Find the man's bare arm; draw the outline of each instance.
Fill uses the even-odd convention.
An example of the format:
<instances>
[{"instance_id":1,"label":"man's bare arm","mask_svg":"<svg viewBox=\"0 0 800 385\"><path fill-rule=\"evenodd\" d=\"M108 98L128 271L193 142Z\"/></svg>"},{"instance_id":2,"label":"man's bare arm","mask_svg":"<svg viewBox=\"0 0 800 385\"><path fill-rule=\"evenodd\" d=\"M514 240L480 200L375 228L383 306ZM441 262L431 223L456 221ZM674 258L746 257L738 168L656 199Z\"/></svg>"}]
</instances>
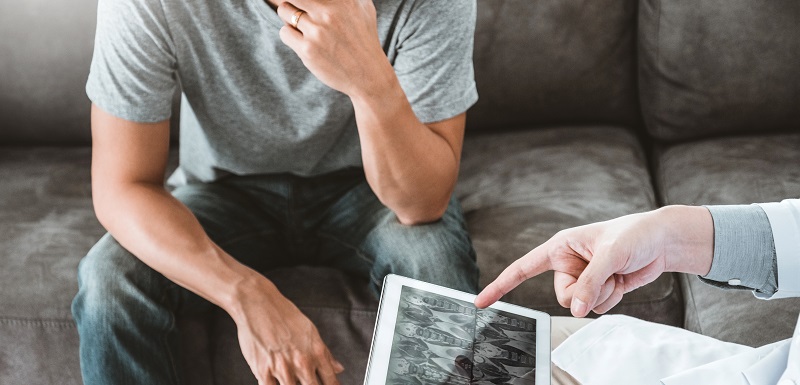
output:
<instances>
[{"instance_id":1,"label":"man's bare arm","mask_svg":"<svg viewBox=\"0 0 800 385\"><path fill-rule=\"evenodd\" d=\"M325 2L317 0L294 0L281 3L278 8L279 16L290 25L300 10L304 11L298 22L297 28L288 25L281 30L282 40L295 51L314 75L327 85L350 96L354 106L360 137L364 167L369 184L383 203L395 212L402 223L411 224L429 222L439 219L446 209L457 179L465 122L465 114L440 122L426 125L417 119L394 71L379 43L374 5L371 0L346 0L334 2Z\"/></svg>"},{"instance_id":2,"label":"man's bare arm","mask_svg":"<svg viewBox=\"0 0 800 385\"><path fill-rule=\"evenodd\" d=\"M222 308L231 308L237 286L253 273L220 250L207 236L194 215L165 189L163 183L169 149L169 121L151 124L133 123L113 116L93 105L92 112L92 189L95 212L102 225L128 250L148 265L182 286L188 288Z\"/></svg>"},{"instance_id":3,"label":"man's bare arm","mask_svg":"<svg viewBox=\"0 0 800 385\"><path fill-rule=\"evenodd\" d=\"M439 219L446 210L457 179L466 118L464 113L449 120L427 125L423 124L416 118L398 83L394 89L387 89L384 101L377 98L353 100L359 129L365 173L371 186L383 203L394 210L403 224L412 224L429 222Z\"/></svg>"},{"instance_id":4,"label":"man's bare arm","mask_svg":"<svg viewBox=\"0 0 800 385\"><path fill-rule=\"evenodd\" d=\"M282 383L316 384L318 374L326 385L337 384L334 372L342 371L341 365L333 359L312 323L290 302L282 296L271 282L256 272L241 264L217 246L207 235L191 211L164 188L163 183L169 149L169 123L139 124L116 118L93 105L92 114L93 155L92 160L92 188L94 205L98 219L120 244L148 265L171 280L226 310L236 322L243 353L260 384L273 384L276 379Z\"/></svg>"}]
</instances>

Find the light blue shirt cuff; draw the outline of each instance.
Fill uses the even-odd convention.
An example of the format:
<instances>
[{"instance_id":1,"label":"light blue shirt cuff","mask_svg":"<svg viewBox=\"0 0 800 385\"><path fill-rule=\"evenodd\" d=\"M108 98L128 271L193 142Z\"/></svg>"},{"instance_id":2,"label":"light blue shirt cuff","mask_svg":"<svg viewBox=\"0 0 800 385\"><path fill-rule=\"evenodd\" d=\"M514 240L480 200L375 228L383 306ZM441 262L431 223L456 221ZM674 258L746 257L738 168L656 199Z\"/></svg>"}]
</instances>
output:
<instances>
[{"instance_id":1,"label":"light blue shirt cuff","mask_svg":"<svg viewBox=\"0 0 800 385\"><path fill-rule=\"evenodd\" d=\"M757 205L726 205L724 206L705 206L712 215L714 227L714 253L711 268L708 274L700 278L708 284L727 289L742 289L753 290L757 293L771 295L777 291L777 256L770 221L763 209Z\"/></svg>"}]
</instances>

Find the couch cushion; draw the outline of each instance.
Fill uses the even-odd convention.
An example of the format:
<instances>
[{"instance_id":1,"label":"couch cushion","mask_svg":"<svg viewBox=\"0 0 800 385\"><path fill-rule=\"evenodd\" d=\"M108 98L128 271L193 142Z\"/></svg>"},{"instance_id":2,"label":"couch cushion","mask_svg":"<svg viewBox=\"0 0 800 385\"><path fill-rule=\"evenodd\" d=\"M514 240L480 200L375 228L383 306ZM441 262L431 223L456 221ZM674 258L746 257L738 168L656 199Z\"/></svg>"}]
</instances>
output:
<instances>
[{"instance_id":1,"label":"couch cushion","mask_svg":"<svg viewBox=\"0 0 800 385\"><path fill-rule=\"evenodd\" d=\"M478 0L478 15L474 55L476 79L481 99L469 113L469 129L497 130L517 126L557 124L617 124L632 125L639 122L635 59L636 0L559 1L499 0Z\"/></svg>"},{"instance_id":2,"label":"couch cushion","mask_svg":"<svg viewBox=\"0 0 800 385\"><path fill-rule=\"evenodd\" d=\"M800 2L793 0L777 0L765 2L754 2L750 0L717 0L679 1L645 0L640 3L639 32L640 87L642 109L647 128L654 137L663 140L675 140L735 132L761 132L792 129L800 129L800 36Z\"/></svg>"},{"instance_id":3,"label":"couch cushion","mask_svg":"<svg viewBox=\"0 0 800 385\"><path fill-rule=\"evenodd\" d=\"M70 303L77 289L76 276L78 262L104 231L94 217L90 197L89 176L90 154L87 148L61 150L48 148L25 149L1 148L0 153L0 262L0 373L0 383L14 385L38 383L81 384L78 357L78 335L70 315Z\"/></svg>"},{"instance_id":4,"label":"couch cushion","mask_svg":"<svg viewBox=\"0 0 800 385\"><path fill-rule=\"evenodd\" d=\"M656 205L644 155L636 137L624 129L612 127L563 127L547 130L500 134L473 135L466 141L457 193L465 211L481 270L481 284L486 285L512 262L562 229L654 209ZM673 325L680 325L683 318L677 281L668 273L649 285L628 294L613 311ZM551 274L544 274L525 283L507 295L503 300L558 315L569 315L569 310L561 307L556 301Z\"/></svg>"},{"instance_id":5,"label":"couch cushion","mask_svg":"<svg viewBox=\"0 0 800 385\"><path fill-rule=\"evenodd\" d=\"M95 217L92 207L90 185L90 149L27 148L23 149L1 148L0 153L0 220L0 255L3 267L0 271L2 290L0 301L1 316L29 319L70 320L70 304L77 289L76 276L78 262L104 232Z\"/></svg>"},{"instance_id":6,"label":"couch cushion","mask_svg":"<svg viewBox=\"0 0 800 385\"><path fill-rule=\"evenodd\" d=\"M656 156L656 182L661 200L666 204L743 204L779 201L784 199L800 197L800 134L782 134L761 136L720 138L666 147L659 150Z\"/></svg>"},{"instance_id":7,"label":"couch cushion","mask_svg":"<svg viewBox=\"0 0 800 385\"><path fill-rule=\"evenodd\" d=\"M673 146L662 150L657 157L657 183L660 187L659 192L665 204L747 204L755 202L768 202L800 197L800 173L797 166L800 162L800 134L751 137L723 138ZM758 300L749 292L723 290L704 284L695 277L683 276L682 283L686 305L685 328L727 341L757 346L791 337L800 310L800 298L769 301Z\"/></svg>"}]
</instances>

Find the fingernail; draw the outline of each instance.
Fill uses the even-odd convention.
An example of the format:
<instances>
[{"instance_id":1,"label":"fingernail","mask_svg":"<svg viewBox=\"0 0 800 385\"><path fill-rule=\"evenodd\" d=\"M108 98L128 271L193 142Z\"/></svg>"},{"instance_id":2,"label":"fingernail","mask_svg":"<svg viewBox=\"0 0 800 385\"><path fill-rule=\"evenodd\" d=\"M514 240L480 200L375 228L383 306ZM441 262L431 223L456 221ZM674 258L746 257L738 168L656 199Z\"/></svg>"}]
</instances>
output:
<instances>
[{"instance_id":1,"label":"fingernail","mask_svg":"<svg viewBox=\"0 0 800 385\"><path fill-rule=\"evenodd\" d=\"M587 311L587 307L586 303L576 297L575 296L572 300L571 305L571 311L574 317L582 317L586 315Z\"/></svg>"}]
</instances>

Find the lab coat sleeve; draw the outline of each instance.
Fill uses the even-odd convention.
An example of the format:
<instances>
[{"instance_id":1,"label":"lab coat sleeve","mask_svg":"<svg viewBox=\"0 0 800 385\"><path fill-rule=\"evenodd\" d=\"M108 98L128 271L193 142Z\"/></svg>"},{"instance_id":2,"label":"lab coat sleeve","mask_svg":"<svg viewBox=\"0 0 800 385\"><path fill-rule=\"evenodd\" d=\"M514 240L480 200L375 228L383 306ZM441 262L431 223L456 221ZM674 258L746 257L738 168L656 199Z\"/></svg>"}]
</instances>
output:
<instances>
[{"instance_id":1,"label":"lab coat sleeve","mask_svg":"<svg viewBox=\"0 0 800 385\"><path fill-rule=\"evenodd\" d=\"M764 299L774 299L800 296L800 251L800 199L789 199L778 203L770 203L758 204L767 215L772 230L777 262L778 277L777 275L778 289L774 294L755 293L757 297Z\"/></svg>"},{"instance_id":2,"label":"lab coat sleeve","mask_svg":"<svg viewBox=\"0 0 800 385\"><path fill-rule=\"evenodd\" d=\"M800 318L798 322L792 338L791 345L789 349L788 358L786 368L777 385L796 385L800 384Z\"/></svg>"}]
</instances>

